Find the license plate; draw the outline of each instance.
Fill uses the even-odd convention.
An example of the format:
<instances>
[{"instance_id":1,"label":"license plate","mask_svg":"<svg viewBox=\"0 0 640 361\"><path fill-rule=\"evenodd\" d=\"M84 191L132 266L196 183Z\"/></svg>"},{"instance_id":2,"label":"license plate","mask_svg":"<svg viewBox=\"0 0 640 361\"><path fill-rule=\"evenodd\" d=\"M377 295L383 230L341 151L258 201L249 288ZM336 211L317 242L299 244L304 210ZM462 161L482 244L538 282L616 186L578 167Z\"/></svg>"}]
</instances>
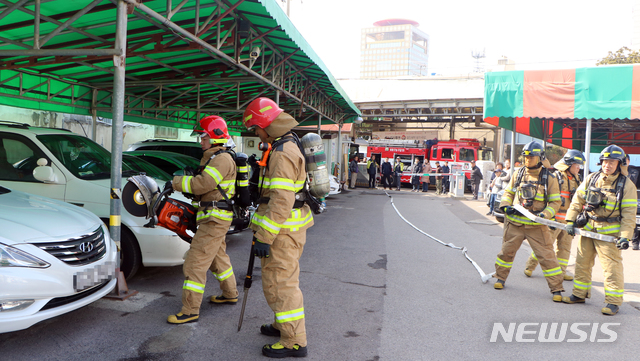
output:
<instances>
[{"instance_id":1,"label":"license plate","mask_svg":"<svg viewBox=\"0 0 640 361\"><path fill-rule=\"evenodd\" d=\"M115 276L115 262L104 262L106 263L89 268L74 274L73 278L74 288L77 293L114 278Z\"/></svg>"}]
</instances>

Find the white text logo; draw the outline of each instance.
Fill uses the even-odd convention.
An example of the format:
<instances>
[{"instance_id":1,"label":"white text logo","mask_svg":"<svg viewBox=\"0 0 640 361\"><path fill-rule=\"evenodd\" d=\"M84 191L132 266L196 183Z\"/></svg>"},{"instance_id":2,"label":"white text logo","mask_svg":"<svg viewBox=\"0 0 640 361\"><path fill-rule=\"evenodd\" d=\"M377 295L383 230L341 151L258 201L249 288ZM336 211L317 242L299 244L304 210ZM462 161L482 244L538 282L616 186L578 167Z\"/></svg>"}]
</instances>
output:
<instances>
[{"instance_id":1,"label":"white text logo","mask_svg":"<svg viewBox=\"0 0 640 361\"><path fill-rule=\"evenodd\" d=\"M500 336L503 342L610 342L614 342L617 338L617 333L611 327L620 325L620 323L556 323L509 323L507 328L501 323L494 323L491 335L490 342L497 342Z\"/></svg>"}]
</instances>

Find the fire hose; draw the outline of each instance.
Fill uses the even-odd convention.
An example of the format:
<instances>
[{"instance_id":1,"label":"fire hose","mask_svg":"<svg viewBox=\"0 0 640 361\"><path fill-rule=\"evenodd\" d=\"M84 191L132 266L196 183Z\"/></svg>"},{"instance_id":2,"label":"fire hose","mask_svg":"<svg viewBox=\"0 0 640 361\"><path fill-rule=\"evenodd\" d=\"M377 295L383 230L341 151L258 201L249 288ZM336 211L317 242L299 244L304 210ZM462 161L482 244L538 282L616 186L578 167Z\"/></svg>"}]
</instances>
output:
<instances>
[{"instance_id":1,"label":"fire hose","mask_svg":"<svg viewBox=\"0 0 640 361\"><path fill-rule=\"evenodd\" d=\"M478 264L469 256L466 247L460 247L455 245L451 243L446 243L442 241L423 231L414 225L404 217L402 215L394 204L393 198L386 190L385 193L391 200L391 204L396 212L400 217L404 221L419 232L437 242L442 245L453 249L460 250L468 261L473 265L480 275L482 283L487 283L488 280L492 278L495 272L489 274L485 274Z\"/></svg>"}]
</instances>

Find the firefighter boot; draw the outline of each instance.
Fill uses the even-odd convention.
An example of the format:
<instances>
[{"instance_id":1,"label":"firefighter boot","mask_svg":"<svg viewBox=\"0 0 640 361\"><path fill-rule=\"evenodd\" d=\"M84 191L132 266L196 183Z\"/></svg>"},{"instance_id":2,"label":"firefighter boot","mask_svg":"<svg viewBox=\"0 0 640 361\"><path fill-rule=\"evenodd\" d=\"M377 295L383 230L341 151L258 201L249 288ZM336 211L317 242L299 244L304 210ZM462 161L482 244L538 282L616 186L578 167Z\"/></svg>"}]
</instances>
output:
<instances>
[{"instance_id":1,"label":"firefighter boot","mask_svg":"<svg viewBox=\"0 0 640 361\"><path fill-rule=\"evenodd\" d=\"M272 358L298 357L307 357L307 347L303 347L298 345L294 345L292 349L285 348L280 342L276 342L275 344L271 345L264 345L262 351L263 355Z\"/></svg>"},{"instance_id":2,"label":"firefighter boot","mask_svg":"<svg viewBox=\"0 0 640 361\"><path fill-rule=\"evenodd\" d=\"M617 314L619 310L619 306L611 304L607 304L601 311L604 315L613 315Z\"/></svg>"},{"instance_id":3,"label":"firefighter boot","mask_svg":"<svg viewBox=\"0 0 640 361\"><path fill-rule=\"evenodd\" d=\"M269 336L280 336L281 334L280 330L277 329L270 324L265 324L261 326L260 330L261 334Z\"/></svg>"},{"instance_id":4,"label":"firefighter boot","mask_svg":"<svg viewBox=\"0 0 640 361\"><path fill-rule=\"evenodd\" d=\"M221 295L219 296L211 296L210 301L210 303L219 304L230 304L234 305L238 302L238 298L237 297L233 298L227 298Z\"/></svg>"},{"instance_id":5,"label":"firefighter boot","mask_svg":"<svg viewBox=\"0 0 640 361\"><path fill-rule=\"evenodd\" d=\"M640 240L633 240L632 243L632 249L635 250L640 250Z\"/></svg>"},{"instance_id":6,"label":"firefighter boot","mask_svg":"<svg viewBox=\"0 0 640 361\"><path fill-rule=\"evenodd\" d=\"M180 312L179 314L173 315L168 316L167 322L173 324L180 324L194 322L198 321L199 316L198 314L188 315L183 314Z\"/></svg>"},{"instance_id":7,"label":"firefighter boot","mask_svg":"<svg viewBox=\"0 0 640 361\"><path fill-rule=\"evenodd\" d=\"M532 275L532 270L526 269L525 268L524 273L527 277L531 277Z\"/></svg>"},{"instance_id":8,"label":"firefighter boot","mask_svg":"<svg viewBox=\"0 0 640 361\"><path fill-rule=\"evenodd\" d=\"M585 303L585 299L584 298L580 298L573 295L572 295L568 297L562 297L562 302L565 303L569 304L580 303Z\"/></svg>"},{"instance_id":9,"label":"firefighter boot","mask_svg":"<svg viewBox=\"0 0 640 361\"><path fill-rule=\"evenodd\" d=\"M504 288L504 285L505 281L498 279L494 284L494 289L495 289L499 290Z\"/></svg>"},{"instance_id":10,"label":"firefighter boot","mask_svg":"<svg viewBox=\"0 0 640 361\"><path fill-rule=\"evenodd\" d=\"M562 296L560 291L557 291L552 293L553 295L552 300L555 302L562 302L563 297Z\"/></svg>"},{"instance_id":11,"label":"firefighter boot","mask_svg":"<svg viewBox=\"0 0 640 361\"><path fill-rule=\"evenodd\" d=\"M563 280L566 281L573 281L574 277L571 275L565 272L563 276Z\"/></svg>"}]
</instances>

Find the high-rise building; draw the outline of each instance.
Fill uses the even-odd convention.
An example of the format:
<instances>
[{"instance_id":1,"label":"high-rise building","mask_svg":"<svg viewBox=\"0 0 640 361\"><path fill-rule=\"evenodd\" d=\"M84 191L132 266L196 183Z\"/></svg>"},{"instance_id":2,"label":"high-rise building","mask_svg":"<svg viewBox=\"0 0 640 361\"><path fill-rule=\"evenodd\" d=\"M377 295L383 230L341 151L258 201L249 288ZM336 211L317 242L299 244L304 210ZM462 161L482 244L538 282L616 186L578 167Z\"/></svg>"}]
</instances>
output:
<instances>
[{"instance_id":1,"label":"high-rise building","mask_svg":"<svg viewBox=\"0 0 640 361\"><path fill-rule=\"evenodd\" d=\"M375 22L374 27L361 29L361 55L360 78L374 78L404 76L411 75L424 76L428 75L428 62L429 36L418 29L419 24L415 21L403 19L388 19Z\"/></svg>"}]
</instances>

